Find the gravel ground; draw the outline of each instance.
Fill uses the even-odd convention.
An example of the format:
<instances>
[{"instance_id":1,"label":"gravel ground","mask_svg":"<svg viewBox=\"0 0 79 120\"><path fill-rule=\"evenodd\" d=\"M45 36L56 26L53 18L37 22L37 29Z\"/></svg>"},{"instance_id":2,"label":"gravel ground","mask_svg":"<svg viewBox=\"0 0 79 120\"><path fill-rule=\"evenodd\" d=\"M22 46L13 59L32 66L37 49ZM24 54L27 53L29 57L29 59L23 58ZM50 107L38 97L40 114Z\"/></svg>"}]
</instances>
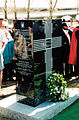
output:
<instances>
[{"instance_id":1,"label":"gravel ground","mask_svg":"<svg viewBox=\"0 0 79 120\"><path fill-rule=\"evenodd\" d=\"M0 100L13 94L16 93L16 83L14 82L9 82L11 81L7 82L6 82L2 84L2 89L0 91Z\"/></svg>"},{"instance_id":2,"label":"gravel ground","mask_svg":"<svg viewBox=\"0 0 79 120\"><path fill-rule=\"evenodd\" d=\"M75 77L70 78L72 79L66 79L68 87L69 88L79 88L79 77L77 76Z\"/></svg>"},{"instance_id":3,"label":"gravel ground","mask_svg":"<svg viewBox=\"0 0 79 120\"><path fill-rule=\"evenodd\" d=\"M1 97L0 95L0 100L9 96L16 93L16 85L15 84L17 83L13 82L8 81L8 82L3 83L2 85L2 89L0 91ZM0 116L0 120L12 120L1 115Z\"/></svg>"},{"instance_id":4,"label":"gravel ground","mask_svg":"<svg viewBox=\"0 0 79 120\"><path fill-rule=\"evenodd\" d=\"M0 115L0 120L12 120L8 118L6 118Z\"/></svg>"}]
</instances>

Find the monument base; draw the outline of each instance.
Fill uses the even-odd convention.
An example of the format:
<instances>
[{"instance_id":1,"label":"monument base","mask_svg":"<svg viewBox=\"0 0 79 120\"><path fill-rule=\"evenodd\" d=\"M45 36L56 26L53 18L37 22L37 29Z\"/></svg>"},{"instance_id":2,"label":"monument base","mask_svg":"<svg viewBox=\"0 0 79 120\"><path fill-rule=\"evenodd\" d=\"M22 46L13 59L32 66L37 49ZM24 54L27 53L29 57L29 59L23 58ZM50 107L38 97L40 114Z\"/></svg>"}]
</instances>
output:
<instances>
[{"instance_id":1,"label":"monument base","mask_svg":"<svg viewBox=\"0 0 79 120\"><path fill-rule=\"evenodd\" d=\"M79 91L76 89L67 89L67 91L69 91L70 96L68 100L62 102L58 102L54 103L52 102L46 101L39 105L35 107L34 107L20 103L19 104L18 99L20 100L21 97L24 97L16 94L6 98L2 100L0 100L0 114L11 119L20 120L48 120L52 118L67 107L77 100L79 97Z\"/></svg>"}]
</instances>

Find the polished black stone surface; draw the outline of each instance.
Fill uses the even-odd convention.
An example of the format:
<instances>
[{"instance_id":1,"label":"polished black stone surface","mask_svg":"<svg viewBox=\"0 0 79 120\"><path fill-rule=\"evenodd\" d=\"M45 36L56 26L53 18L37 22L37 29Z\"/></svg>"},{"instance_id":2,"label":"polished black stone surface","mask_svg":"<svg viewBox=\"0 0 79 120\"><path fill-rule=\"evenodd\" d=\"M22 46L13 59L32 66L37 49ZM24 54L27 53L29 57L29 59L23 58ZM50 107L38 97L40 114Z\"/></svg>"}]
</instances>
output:
<instances>
[{"instance_id":1,"label":"polished black stone surface","mask_svg":"<svg viewBox=\"0 0 79 120\"><path fill-rule=\"evenodd\" d=\"M53 21L51 20L17 20L13 23L15 23L15 40L16 56L17 60L16 61L16 78L17 82L16 93L27 97L18 101L24 104L28 104L32 106L35 106L41 103L46 100L46 82L49 74L51 74L53 69L54 64L53 61L53 49L60 47L61 47L61 36L53 37L53 32L55 31L53 25Z\"/></svg>"}]
</instances>

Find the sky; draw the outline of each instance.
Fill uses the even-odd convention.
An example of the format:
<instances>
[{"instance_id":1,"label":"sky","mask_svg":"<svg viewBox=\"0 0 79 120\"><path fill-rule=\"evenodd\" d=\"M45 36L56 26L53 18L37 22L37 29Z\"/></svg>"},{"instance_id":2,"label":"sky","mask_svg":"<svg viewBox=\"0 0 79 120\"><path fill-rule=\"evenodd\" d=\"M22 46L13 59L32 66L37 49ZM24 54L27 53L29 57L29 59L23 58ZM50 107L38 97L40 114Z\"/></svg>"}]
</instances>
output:
<instances>
[{"instance_id":1,"label":"sky","mask_svg":"<svg viewBox=\"0 0 79 120\"><path fill-rule=\"evenodd\" d=\"M73 8L77 7L77 1L79 1L79 0L58 0L57 7L58 8ZM33 8L49 8L49 1L51 0L30 0L30 7ZM28 3L28 0L15 0L16 2L16 6L19 7L24 8L22 7L27 7ZM14 6L13 3L14 0L7 0L8 2L8 6L10 7ZM0 6L2 6L3 8L5 1L6 0L0 0ZM56 0L52 0L53 6Z\"/></svg>"},{"instance_id":2,"label":"sky","mask_svg":"<svg viewBox=\"0 0 79 120\"><path fill-rule=\"evenodd\" d=\"M57 7L58 8L68 8L66 7L70 8L73 7L73 9L76 5L77 7L77 0L58 0ZM31 0L31 7L35 7L39 8L40 7L45 8L49 8L49 1L51 0ZM54 4L56 0L52 0L52 4ZM38 3L38 1L39 1L39 2ZM72 2L71 3L71 1L72 1Z\"/></svg>"}]
</instances>

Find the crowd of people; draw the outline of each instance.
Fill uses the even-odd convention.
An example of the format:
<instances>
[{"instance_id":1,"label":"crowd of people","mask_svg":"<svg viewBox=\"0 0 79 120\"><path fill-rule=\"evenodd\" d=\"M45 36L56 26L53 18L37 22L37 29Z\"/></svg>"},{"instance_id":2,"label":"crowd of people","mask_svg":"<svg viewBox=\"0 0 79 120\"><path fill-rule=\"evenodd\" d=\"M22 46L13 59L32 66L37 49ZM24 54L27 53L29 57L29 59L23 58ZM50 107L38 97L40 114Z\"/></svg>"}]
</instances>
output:
<instances>
[{"instance_id":1,"label":"crowd of people","mask_svg":"<svg viewBox=\"0 0 79 120\"><path fill-rule=\"evenodd\" d=\"M8 77L11 81L12 79L12 73L11 75L12 71L12 61L14 61L15 57L14 41L14 39L12 38L11 31L8 26L8 21L9 20L5 19L1 21L3 22L2 23L0 29L0 89L1 91L2 80L5 81L7 81ZM3 75L2 73L3 71Z\"/></svg>"},{"instance_id":2,"label":"crowd of people","mask_svg":"<svg viewBox=\"0 0 79 120\"><path fill-rule=\"evenodd\" d=\"M61 73L63 73L64 77L67 78L68 78L74 75L76 76L77 74L79 77L79 59L78 61L79 57L79 35L78 37L79 33L79 15L77 15L76 18L77 24L73 24L73 20L71 17L70 20L68 22L64 21L63 20L62 26L62 30L61 34L62 38L62 63L64 63L63 67L60 68Z\"/></svg>"},{"instance_id":3,"label":"crowd of people","mask_svg":"<svg viewBox=\"0 0 79 120\"><path fill-rule=\"evenodd\" d=\"M70 74L72 75L73 71L73 67L75 70L74 70L78 76L79 74L79 36L78 38L79 32L79 15L76 16L76 21L78 22L77 26L75 26L73 25L73 21L72 17L68 23L70 24L67 24L64 20L62 23L62 31L60 35L62 36L62 60L60 59L61 62L64 63L65 67L61 67L62 64L61 63L58 67L60 66L59 72L64 74L66 76L64 77L69 77L69 73ZM12 69L12 62L16 59L15 56L14 39L12 36L12 32L8 25L8 21L9 20L6 19L2 20L2 24L0 28L0 91L1 89L2 81L13 80ZM65 73L63 73L63 69L65 69ZM3 71L3 75L2 73Z\"/></svg>"}]
</instances>

